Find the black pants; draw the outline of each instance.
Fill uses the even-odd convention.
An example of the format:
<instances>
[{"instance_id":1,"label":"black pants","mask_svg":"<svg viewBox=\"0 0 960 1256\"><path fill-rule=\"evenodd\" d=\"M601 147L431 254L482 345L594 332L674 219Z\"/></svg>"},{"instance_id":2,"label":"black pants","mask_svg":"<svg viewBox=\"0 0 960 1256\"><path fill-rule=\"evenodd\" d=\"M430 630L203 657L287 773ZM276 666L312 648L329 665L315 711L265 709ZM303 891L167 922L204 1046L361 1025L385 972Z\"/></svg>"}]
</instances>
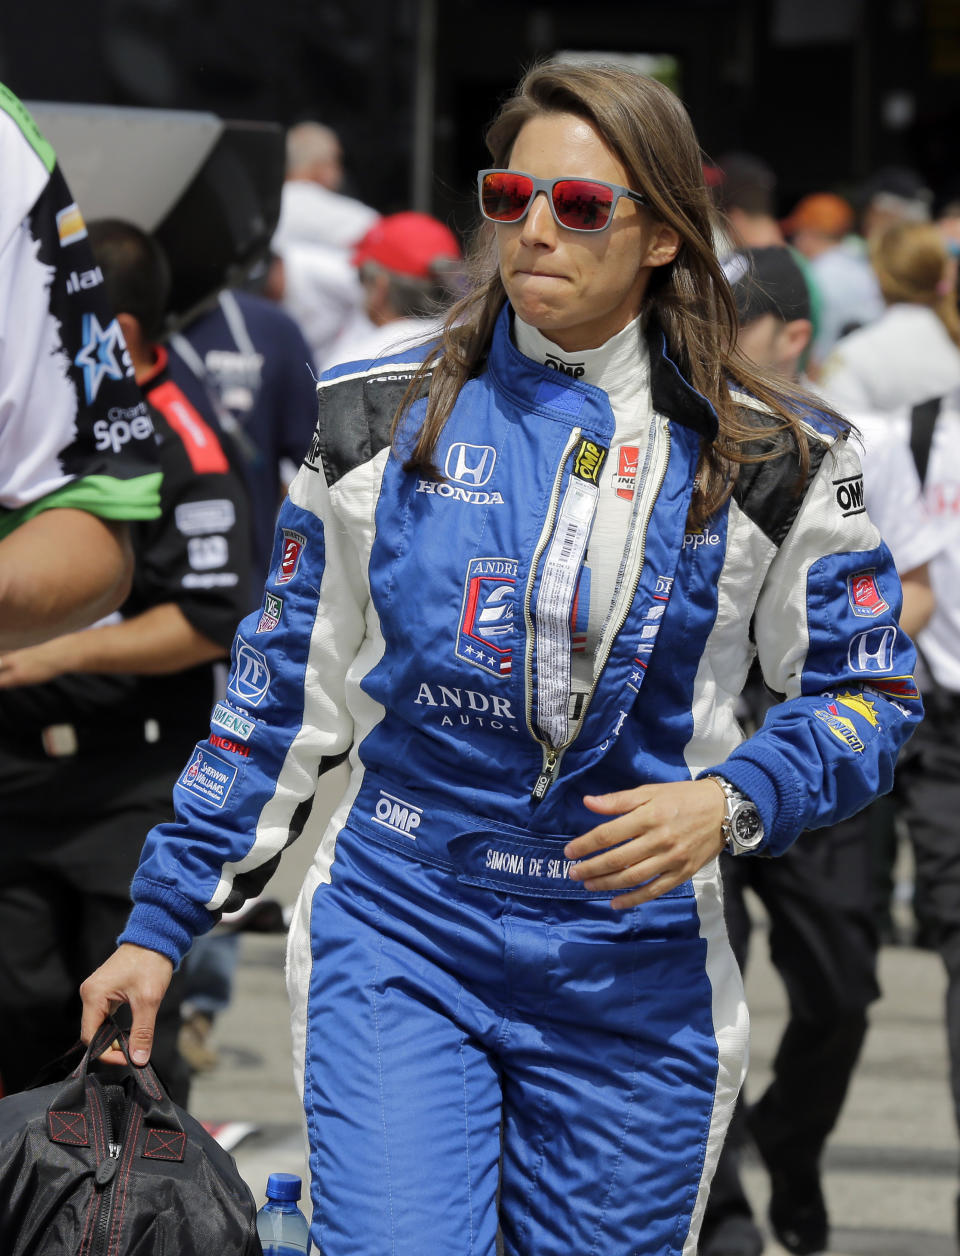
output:
<instances>
[{"instance_id":1,"label":"black pants","mask_svg":"<svg viewBox=\"0 0 960 1256\"><path fill-rule=\"evenodd\" d=\"M872 902L871 807L833 828L804 833L790 850L777 859L721 856L728 931L742 970L746 965L751 931L743 894L747 886L759 896L770 918L770 957L786 987L790 1016L773 1063L773 1079L756 1106L755 1116L764 1130L764 1148L787 1166L816 1166L841 1110L867 1028L867 1008L879 995L876 973L878 941ZM723 1150L708 1201L705 1229L732 1212L751 1213L739 1179L737 1145L742 1136L742 1112L738 1112Z\"/></svg>"},{"instance_id":2,"label":"black pants","mask_svg":"<svg viewBox=\"0 0 960 1256\"><path fill-rule=\"evenodd\" d=\"M170 742L127 744L112 749L100 748L64 758L43 758L40 753L16 751L8 744L0 747L0 1079L7 1094L28 1086L39 1072L78 1041L81 1010L79 983L111 954L130 910L129 887L148 828L172 816L172 787L192 747L180 738ZM190 1074L175 1045L180 1021L178 977L161 1007L153 1062L175 1101L186 1105Z\"/></svg>"},{"instance_id":3,"label":"black pants","mask_svg":"<svg viewBox=\"0 0 960 1256\"><path fill-rule=\"evenodd\" d=\"M914 910L921 938L939 953L947 971L946 1014L951 1086L957 1122L960 1128L960 697L941 693L925 697L926 716L909 744L898 772L898 786L914 852L915 866Z\"/></svg>"}]
</instances>

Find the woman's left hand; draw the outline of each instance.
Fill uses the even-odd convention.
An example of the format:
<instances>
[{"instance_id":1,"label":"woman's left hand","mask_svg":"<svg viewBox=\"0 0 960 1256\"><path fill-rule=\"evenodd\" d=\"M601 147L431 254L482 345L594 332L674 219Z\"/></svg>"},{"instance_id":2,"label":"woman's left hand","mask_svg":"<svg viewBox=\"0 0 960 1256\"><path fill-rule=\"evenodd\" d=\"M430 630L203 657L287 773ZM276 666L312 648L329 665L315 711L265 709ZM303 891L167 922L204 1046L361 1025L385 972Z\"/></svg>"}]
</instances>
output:
<instances>
[{"instance_id":1,"label":"woman's left hand","mask_svg":"<svg viewBox=\"0 0 960 1256\"><path fill-rule=\"evenodd\" d=\"M647 883L613 898L611 906L619 910L653 899L685 881L723 849L721 827L725 811L725 796L719 784L710 778L694 781L672 782L642 786L601 796L584 796L584 804L592 811L614 817L569 842L565 848L566 858L581 861L570 869L570 877L583 882L588 889L617 891Z\"/></svg>"}]
</instances>

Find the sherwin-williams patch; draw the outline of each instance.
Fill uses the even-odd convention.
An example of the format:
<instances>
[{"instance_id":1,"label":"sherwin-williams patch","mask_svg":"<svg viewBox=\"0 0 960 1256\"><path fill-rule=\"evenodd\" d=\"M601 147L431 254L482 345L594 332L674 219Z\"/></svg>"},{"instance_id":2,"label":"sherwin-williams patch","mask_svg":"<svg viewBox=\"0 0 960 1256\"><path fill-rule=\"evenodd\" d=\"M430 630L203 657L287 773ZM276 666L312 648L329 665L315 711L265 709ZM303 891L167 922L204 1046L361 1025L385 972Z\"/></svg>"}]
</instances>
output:
<instances>
[{"instance_id":1,"label":"sherwin-williams patch","mask_svg":"<svg viewBox=\"0 0 960 1256\"><path fill-rule=\"evenodd\" d=\"M222 808L237 777L238 768L218 756L198 747L190 762L184 770L177 783L181 787L199 796L216 808Z\"/></svg>"}]
</instances>

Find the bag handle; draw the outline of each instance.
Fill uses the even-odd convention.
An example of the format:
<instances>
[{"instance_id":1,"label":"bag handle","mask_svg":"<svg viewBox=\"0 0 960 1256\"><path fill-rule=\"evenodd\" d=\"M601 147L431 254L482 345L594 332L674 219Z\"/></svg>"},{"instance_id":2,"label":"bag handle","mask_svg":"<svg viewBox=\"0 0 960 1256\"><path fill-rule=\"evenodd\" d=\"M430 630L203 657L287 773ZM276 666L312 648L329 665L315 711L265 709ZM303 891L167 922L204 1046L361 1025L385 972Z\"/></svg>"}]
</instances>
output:
<instances>
[{"instance_id":1,"label":"bag handle","mask_svg":"<svg viewBox=\"0 0 960 1256\"><path fill-rule=\"evenodd\" d=\"M52 1141L77 1146L89 1145L87 1125L87 1076L89 1065L116 1042L125 1056L127 1073L133 1080L142 1097L145 1124L153 1130L165 1131L176 1137L172 1140L161 1140L180 1147L180 1154L163 1158L182 1159L182 1150L185 1139L183 1128L173 1104L150 1065L136 1066L132 1063L127 1038L112 1016L108 1016L94 1035L80 1063L61 1088L48 1107L48 1131Z\"/></svg>"}]
</instances>

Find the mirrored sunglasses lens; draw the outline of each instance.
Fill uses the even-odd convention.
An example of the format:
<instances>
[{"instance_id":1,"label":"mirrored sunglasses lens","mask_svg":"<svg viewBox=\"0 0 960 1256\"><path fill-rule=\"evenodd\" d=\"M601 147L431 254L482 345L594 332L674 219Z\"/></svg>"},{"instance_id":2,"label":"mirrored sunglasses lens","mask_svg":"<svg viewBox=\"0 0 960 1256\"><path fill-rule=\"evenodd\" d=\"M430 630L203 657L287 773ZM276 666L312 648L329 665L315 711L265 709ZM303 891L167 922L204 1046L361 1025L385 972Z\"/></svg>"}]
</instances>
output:
<instances>
[{"instance_id":1,"label":"mirrored sunglasses lens","mask_svg":"<svg viewBox=\"0 0 960 1256\"><path fill-rule=\"evenodd\" d=\"M526 209L532 195L533 185L529 177L507 172L496 172L484 176L482 184L482 206L484 214L495 221L508 222L519 220Z\"/></svg>"},{"instance_id":2,"label":"mirrored sunglasses lens","mask_svg":"<svg viewBox=\"0 0 960 1256\"><path fill-rule=\"evenodd\" d=\"M556 184L553 191L553 202L557 217L561 224L574 229L588 231L602 229L608 224L614 199L614 192L603 184L581 180L565 180Z\"/></svg>"}]
</instances>

